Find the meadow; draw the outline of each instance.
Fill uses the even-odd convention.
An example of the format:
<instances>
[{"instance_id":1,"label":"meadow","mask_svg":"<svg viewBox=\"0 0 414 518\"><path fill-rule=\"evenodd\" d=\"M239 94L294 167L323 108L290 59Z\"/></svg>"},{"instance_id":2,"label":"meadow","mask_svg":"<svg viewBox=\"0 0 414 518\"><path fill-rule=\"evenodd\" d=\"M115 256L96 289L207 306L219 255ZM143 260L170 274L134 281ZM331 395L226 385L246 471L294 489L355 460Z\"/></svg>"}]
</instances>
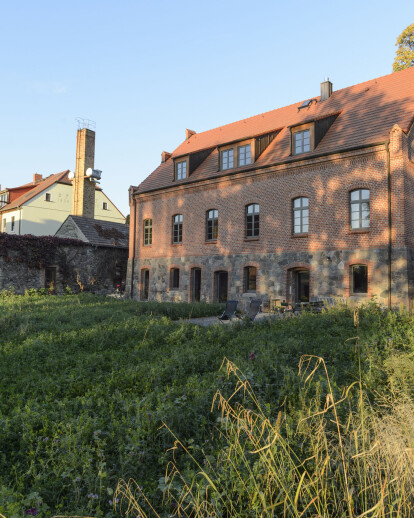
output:
<instances>
[{"instance_id":1,"label":"meadow","mask_svg":"<svg viewBox=\"0 0 414 518\"><path fill-rule=\"evenodd\" d=\"M203 328L177 319L220 314L220 305L137 303L84 294L63 296L3 296L0 301L0 512L8 518L32 515L47 517L57 514L108 517L123 515L130 509L134 516L405 516L413 515L414 449L413 389L414 385L414 318L403 311L387 312L372 302L355 315L348 307L339 308L317 315L305 314L297 318Z\"/></svg>"}]
</instances>

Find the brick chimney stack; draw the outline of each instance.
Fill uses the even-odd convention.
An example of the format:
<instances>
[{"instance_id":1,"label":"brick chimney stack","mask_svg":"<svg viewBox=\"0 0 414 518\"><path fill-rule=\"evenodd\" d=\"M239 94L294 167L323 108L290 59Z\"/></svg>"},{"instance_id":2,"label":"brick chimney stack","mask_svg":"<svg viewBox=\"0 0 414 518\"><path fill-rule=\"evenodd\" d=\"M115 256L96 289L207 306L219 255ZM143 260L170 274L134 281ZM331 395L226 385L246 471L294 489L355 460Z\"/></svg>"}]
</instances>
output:
<instances>
[{"instance_id":1,"label":"brick chimney stack","mask_svg":"<svg viewBox=\"0 0 414 518\"><path fill-rule=\"evenodd\" d=\"M95 198L95 183L88 177L86 177L86 170L90 168L94 169L95 142L95 132L86 128L77 130L76 157L76 164L75 173L73 181L72 194L72 214L85 217L94 218Z\"/></svg>"},{"instance_id":2,"label":"brick chimney stack","mask_svg":"<svg viewBox=\"0 0 414 518\"><path fill-rule=\"evenodd\" d=\"M327 100L332 95L333 91L333 85L331 81L329 81L329 78L325 78L325 81L321 83L321 99L319 100L323 101Z\"/></svg>"},{"instance_id":3,"label":"brick chimney stack","mask_svg":"<svg viewBox=\"0 0 414 518\"><path fill-rule=\"evenodd\" d=\"M33 174L33 183L35 183L43 179L43 175L42 174L38 174L37 173Z\"/></svg>"}]
</instances>

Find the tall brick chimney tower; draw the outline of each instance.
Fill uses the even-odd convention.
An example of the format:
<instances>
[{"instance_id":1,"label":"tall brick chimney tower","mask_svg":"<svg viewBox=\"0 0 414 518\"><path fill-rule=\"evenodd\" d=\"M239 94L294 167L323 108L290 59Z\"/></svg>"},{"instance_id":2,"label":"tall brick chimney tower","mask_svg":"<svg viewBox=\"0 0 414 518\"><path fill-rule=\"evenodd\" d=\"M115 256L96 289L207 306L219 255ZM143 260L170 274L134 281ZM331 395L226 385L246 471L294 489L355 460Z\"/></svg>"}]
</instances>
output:
<instances>
[{"instance_id":1,"label":"tall brick chimney tower","mask_svg":"<svg viewBox=\"0 0 414 518\"><path fill-rule=\"evenodd\" d=\"M86 170L90 168L94 169L95 141L95 132L87 128L77 129L76 158L76 164L75 173L73 181L72 204L72 214L85 217L94 218L95 196L95 182L86 176Z\"/></svg>"}]
</instances>

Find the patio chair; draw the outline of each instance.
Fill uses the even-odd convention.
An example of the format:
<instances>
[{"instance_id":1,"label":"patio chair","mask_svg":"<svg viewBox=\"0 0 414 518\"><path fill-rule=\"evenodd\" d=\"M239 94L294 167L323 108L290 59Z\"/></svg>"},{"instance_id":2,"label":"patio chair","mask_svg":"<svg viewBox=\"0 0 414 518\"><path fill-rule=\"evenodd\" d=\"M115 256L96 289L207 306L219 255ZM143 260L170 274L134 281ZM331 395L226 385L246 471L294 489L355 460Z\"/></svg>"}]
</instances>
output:
<instances>
[{"instance_id":1,"label":"patio chair","mask_svg":"<svg viewBox=\"0 0 414 518\"><path fill-rule=\"evenodd\" d=\"M229 300L227 301L226 302L226 306L222 315L218 316L217 318L223 323L224 320L233 320L231 319L235 316L236 308L237 310L238 301L233 300Z\"/></svg>"},{"instance_id":2,"label":"patio chair","mask_svg":"<svg viewBox=\"0 0 414 518\"><path fill-rule=\"evenodd\" d=\"M252 299L250 302L247 314L243 316L247 316L251 321L255 321L254 320L258 313L259 313L262 302L260 299ZM240 317L238 318L244 318L242 317L238 316Z\"/></svg>"}]
</instances>

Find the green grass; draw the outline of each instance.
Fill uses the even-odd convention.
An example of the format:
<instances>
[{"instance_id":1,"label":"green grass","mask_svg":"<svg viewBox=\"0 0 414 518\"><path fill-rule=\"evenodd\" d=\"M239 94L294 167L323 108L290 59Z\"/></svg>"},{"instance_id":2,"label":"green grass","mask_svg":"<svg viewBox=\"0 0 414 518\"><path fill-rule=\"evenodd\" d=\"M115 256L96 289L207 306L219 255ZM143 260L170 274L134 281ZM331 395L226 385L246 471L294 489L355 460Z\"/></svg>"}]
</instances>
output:
<instances>
[{"instance_id":1,"label":"green grass","mask_svg":"<svg viewBox=\"0 0 414 518\"><path fill-rule=\"evenodd\" d=\"M293 429L311 401L313 405L323 404L329 389L335 398L339 398L344 388L359 379L360 373L369 398L374 400L375 392L392 387L394 391L403 391L407 380L400 372L396 358L411 357L414 349L413 318L403 313L384 313L373 305L360 314L360 347L356 348L353 338L356 333L351 312L345 308L319 315L305 315L301 318L252 325L218 326L204 328L186 323L174 323L172 319L218 314L221 307L204 305L141 303L84 295L55 297L7 297L0 300L0 512L11 518L35 507L44 517L59 513L112 517L115 513L111 504L118 479L134 478L157 509L162 508L161 479L175 452L177 467L190 478L197 470L187 456L172 449L175 440L164 424L187 445L200 463L207 456L219 456L223 444L216 442L218 410L211 412L211 403L217 388L225 398L232 394L235 384L219 369L225 357L240 368L267 416L275 418L282 408L287 429ZM312 383L305 384L298 374L298 364L304 354L324 357L330 377L330 385L322 372L315 373ZM346 416L346 410L339 410L339 420Z\"/></svg>"}]
</instances>

